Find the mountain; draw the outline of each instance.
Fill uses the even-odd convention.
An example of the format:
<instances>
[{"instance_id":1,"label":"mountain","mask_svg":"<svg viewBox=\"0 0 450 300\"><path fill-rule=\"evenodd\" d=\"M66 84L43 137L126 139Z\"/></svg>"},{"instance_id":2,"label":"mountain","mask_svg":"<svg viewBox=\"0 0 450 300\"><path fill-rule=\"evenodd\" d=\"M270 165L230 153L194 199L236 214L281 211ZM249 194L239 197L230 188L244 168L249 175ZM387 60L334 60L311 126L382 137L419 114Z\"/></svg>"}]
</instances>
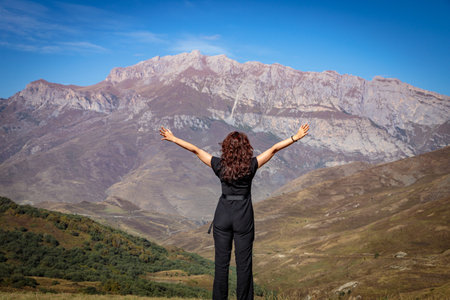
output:
<instances>
[{"instance_id":1,"label":"mountain","mask_svg":"<svg viewBox=\"0 0 450 300\"><path fill-rule=\"evenodd\" d=\"M450 146L439 150L393 162L373 165L351 163L346 165L313 171L296 179L279 189L273 196L254 205L256 234L254 246L254 275L256 282L296 299L322 299L345 295L360 296L364 299L392 298L411 299L423 298L445 299L450 293ZM206 233L208 225L173 236L163 243L169 245L173 244L210 258L214 256L213 239Z\"/></svg>"},{"instance_id":2,"label":"mountain","mask_svg":"<svg viewBox=\"0 0 450 300\"><path fill-rule=\"evenodd\" d=\"M438 149L450 144L450 97L423 90L394 79L376 77L370 81L351 75L341 75L332 71L318 72L304 72L277 64L267 65L256 62L239 63L223 55L206 56L194 51L173 56L155 57L130 67L113 69L104 81L88 87L64 85L37 80L13 96L0 102L0 192L22 203L34 204L45 201L74 203L124 199L145 210L165 214L176 214L201 221L211 219L220 191L218 182L213 173L190 153L168 142L161 142L158 130L161 125L171 128L176 135L193 143L215 155L220 155L219 143L233 129L248 133L256 154L294 133L302 122L310 123L310 135L282 152L260 170L254 182L254 200L260 201L291 180L316 169L359 161L370 163L388 162Z\"/></svg>"}]
</instances>

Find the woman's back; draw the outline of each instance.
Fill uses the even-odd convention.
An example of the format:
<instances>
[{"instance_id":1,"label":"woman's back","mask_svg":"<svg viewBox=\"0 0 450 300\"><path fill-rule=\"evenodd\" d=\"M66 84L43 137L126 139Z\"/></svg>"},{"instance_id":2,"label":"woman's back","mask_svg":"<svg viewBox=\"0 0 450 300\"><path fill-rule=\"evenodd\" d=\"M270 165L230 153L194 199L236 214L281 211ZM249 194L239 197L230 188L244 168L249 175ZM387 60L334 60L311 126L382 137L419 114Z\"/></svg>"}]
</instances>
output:
<instances>
[{"instance_id":1,"label":"woman's back","mask_svg":"<svg viewBox=\"0 0 450 300\"><path fill-rule=\"evenodd\" d=\"M247 174L235 180L228 181L224 180L222 176L224 167L222 161L219 157L212 157L211 162L211 166L214 172L219 178L221 182L222 194L227 195L251 195L251 188L252 180L258 168L258 163L256 157L251 158L250 167L250 172Z\"/></svg>"}]
</instances>

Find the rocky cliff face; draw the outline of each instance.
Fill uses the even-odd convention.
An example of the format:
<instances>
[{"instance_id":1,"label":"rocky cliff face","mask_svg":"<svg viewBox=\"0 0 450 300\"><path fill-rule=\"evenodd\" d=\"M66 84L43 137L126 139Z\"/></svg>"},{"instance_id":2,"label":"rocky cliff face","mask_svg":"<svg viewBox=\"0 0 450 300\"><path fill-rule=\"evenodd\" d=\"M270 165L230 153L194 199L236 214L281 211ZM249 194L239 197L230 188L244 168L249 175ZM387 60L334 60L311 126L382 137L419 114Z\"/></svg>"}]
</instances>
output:
<instances>
[{"instance_id":1,"label":"rocky cliff face","mask_svg":"<svg viewBox=\"0 0 450 300\"><path fill-rule=\"evenodd\" d=\"M59 85L41 80L30 83L25 89L8 99L0 101L1 128L0 135L0 189L4 195L20 202L60 201L64 202L99 201L109 197L121 197L143 208L197 218L211 218L220 190L217 180L211 170L197 161L192 155L172 144L161 142L157 130L161 125L168 126L177 135L194 143L215 155L220 155L218 144L229 131L238 129L248 134L257 154L276 142L292 135L303 121L311 124L310 134L303 140L280 153L258 172L254 185L254 200L261 200L289 180L316 168L338 165L353 161L377 162L390 161L437 149L448 145L450 140L450 97L419 89L397 80L377 77L370 81L354 76L327 71L321 73L303 72L277 64L267 65L256 62L239 63L222 55L209 57L194 51L173 56L157 57L126 68L114 68L104 81L92 86L84 87Z\"/></svg>"},{"instance_id":2,"label":"rocky cliff face","mask_svg":"<svg viewBox=\"0 0 450 300\"><path fill-rule=\"evenodd\" d=\"M348 119L352 116L362 118L373 123L389 135L371 138L365 137L363 131L357 130L359 134L343 140L343 136L327 138L325 134L314 136L320 138L319 143L343 151L382 152L397 156L399 152L410 155L418 151L429 151L446 145L446 141L440 133L432 131L443 125L443 131L448 130L448 113L450 109L449 97L422 90L394 79L375 77L371 82L352 75L341 75L332 71L319 73L298 71L278 64L266 65L256 62L240 64L224 56L206 57L195 51L172 57L157 57L128 68L115 68L105 80L119 86L129 85L133 81L133 88L143 92L152 84L168 86L181 83L211 98L217 97L229 103L227 109L216 108L209 103L204 104L213 117L223 120L233 125L249 126L254 131L272 132L280 136L289 135L297 126L298 117L305 114L326 117L330 125L338 126L343 124L335 119ZM396 147L390 147L384 142L391 137L396 139Z\"/></svg>"}]
</instances>

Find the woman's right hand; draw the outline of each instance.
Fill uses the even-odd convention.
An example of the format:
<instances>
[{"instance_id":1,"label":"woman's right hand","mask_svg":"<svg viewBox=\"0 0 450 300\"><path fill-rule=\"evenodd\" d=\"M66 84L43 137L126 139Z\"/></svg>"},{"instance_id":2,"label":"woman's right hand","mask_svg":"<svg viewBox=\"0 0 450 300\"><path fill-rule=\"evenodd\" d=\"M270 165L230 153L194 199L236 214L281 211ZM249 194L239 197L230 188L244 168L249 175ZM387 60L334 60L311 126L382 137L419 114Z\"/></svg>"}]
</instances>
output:
<instances>
[{"instance_id":1,"label":"woman's right hand","mask_svg":"<svg viewBox=\"0 0 450 300\"><path fill-rule=\"evenodd\" d=\"M160 140L165 140L173 142L175 140L175 136L173 134L170 129L167 129L162 126L161 125L160 131L160 135L164 137Z\"/></svg>"},{"instance_id":2,"label":"woman's right hand","mask_svg":"<svg viewBox=\"0 0 450 300\"><path fill-rule=\"evenodd\" d=\"M309 124L307 123L302 125L301 126L298 131L293 137L295 141L297 141L304 137L304 136L308 134L309 126Z\"/></svg>"}]
</instances>

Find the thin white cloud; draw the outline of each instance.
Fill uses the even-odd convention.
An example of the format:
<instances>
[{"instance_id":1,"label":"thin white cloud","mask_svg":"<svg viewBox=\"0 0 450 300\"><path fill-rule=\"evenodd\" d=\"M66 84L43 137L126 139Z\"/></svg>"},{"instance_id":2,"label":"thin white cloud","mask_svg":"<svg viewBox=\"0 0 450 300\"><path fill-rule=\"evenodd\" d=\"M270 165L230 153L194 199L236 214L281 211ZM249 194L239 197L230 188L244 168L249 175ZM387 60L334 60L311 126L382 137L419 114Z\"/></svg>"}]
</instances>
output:
<instances>
[{"instance_id":1,"label":"thin white cloud","mask_svg":"<svg viewBox=\"0 0 450 300\"><path fill-rule=\"evenodd\" d=\"M0 0L0 46L21 51L40 53L65 53L69 54L78 53L102 53L108 51L105 47L85 40L90 37L95 38L91 33L99 27L96 23L106 24L108 19L108 12L97 8L83 5L55 2L53 7L39 3L30 1L18 0L11 1L7 0Z\"/></svg>"},{"instance_id":2,"label":"thin white cloud","mask_svg":"<svg viewBox=\"0 0 450 300\"><path fill-rule=\"evenodd\" d=\"M65 51L63 47L55 45L49 45L40 47L35 51L33 52L38 52L47 54L51 54L60 53L64 51Z\"/></svg>"},{"instance_id":3,"label":"thin white cloud","mask_svg":"<svg viewBox=\"0 0 450 300\"><path fill-rule=\"evenodd\" d=\"M43 5L34 2L22 0L1 0L0 3L0 8L7 10L13 11L18 13L22 13L29 14L37 16L41 16L45 15L48 11L48 9Z\"/></svg>"},{"instance_id":4,"label":"thin white cloud","mask_svg":"<svg viewBox=\"0 0 450 300\"><path fill-rule=\"evenodd\" d=\"M62 45L65 50L84 53L85 52L105 52L109 51L107 49L103 47L89 42L81 41L79 42L61 42L60 45Z\"/></svg>"},{"instance_id":5,"label":"thin white cloud","mask_svg":"<svg viewBox=\"0 0 450 300\"><path fill-rule=\"evenodd\" d=\"M23 38L30 40L55 37L53 36L66 34L75 32L74 30L66 26L59 24L50 22L41 17L41 15L37 15L34 13L22 12L17 10L9 9L3 6L0 6L0 31L2 35L8 37L8 39Z\"/></svg>"},{"instance_id":6,"label":"thin white cloud","mask_svg":"<svg viewBox=\"0 0 450 300\"><path fill-rule=\"evenodd\" d=\"M112 28L120 28L123 24L122 20L123 16L117 14L111 11L106 10L98 7L73 3L55 2L56 6L59 8L61 16L70 16L69 23L86 28L94 30L108 30ZM95 5L95 1L91 2Z\"/></svg>"},{"instance_id":7,"label":"thin white cloud","mask_svg":"<svg viewBox=\"0 0 450 300\"><path fill-rule=\"evenodd\" d=\"M152 32L146 31L133 31L135 32L118 33L118 34L123 36L128 37L138 42L143 43L166 43L166 41L163 37L162 35L156 34Z\"/></svg>"},{"instance_id":8,"label":"thin white cloud","mask_svg":"<svg viewBox=\"0 0 450 300\"><path fill-rule=\"evenodd\" d=\"M29 52L40 53L49 54L60 53L64 51L64 48L60 46L56 45L38 45L28 44L18 43L0 42L0 46L8 48L25 52Z\"/></svg>"},{"instance_id":9,"label":"thin white cloud","mask_svg":"<svg viewBox=\"0 0 450 300\"><path fill-rule=\"evenodd\" d=\"M190 52L194 50L198 50L207 55L213 55L224 54L230 57L235 57L225 45L220 34L202 35L186 35L180 38L171 37L166 34L156 33L149 30L134 30L135 19L127 23L128 16L121 16L114 12L92 6L65 2L56 0L50 5L44 2L21 0L0 0L0 46L20 51L40 53L65 53L69 54L80 53L91 54L108 52L114 49L128 49L137 53L144 53L149 47L169 50L175 52ZM195 4L187 1L186 5Z\"/></svg>"},{"instance_id":10,"label":"thin white cloud","mask_svg":"<svg viewBox=\"0 0 450 300\"><path fill-rule=\"evenodd\" d=\"M217 55L224 54L229 57L233 57L232 53L222 46L217 43L218 39L214 40L208 39L203 38L205 37L198 37L188 36L188 37L176 41L174 45L170 49L171 51L178 52L190 52L194 50L200 50L201 53L208 55Z\"/></svg>"},{"instance_id":11,"label":"thin white cloud","mask_svg":"<svg viewBox=\"0 0 450 300\"><path fill-rule=\"evenodd\" d=\"M75 17L86 18L90 18L95 16L98 17L103 15L107 15L111 14L107 11L97 7L79 4L74 3L56 2L55 2L57 6L58 6L65 10Z\"/></svg>"},{"instance_id":12,"label":"thin white cloud","mask_svg":"<svg viewBox=\"0 0 450 300\"><path fill-rule=\"evenodd\" d=\"M216 35L204 36L200 37L205 40L209 40L211 41L220 39L221 36L218 34L214 34Z\"/></svg>"},{"instance_id":13,"label":"thin white cloud","mask_svg":"<svg viewBox=\"0 0 450 300\"><path fill-rule=\"evenodd\" d=\"M0 46L12 49L17 50L28 52L42 52L40 48L34 45L30 45L18 43L11 43L4 41L0 41Z\"/></svg>"},{"instance_id":14,"label":"thin white cloud","mask_svg":"<svg viewBox=\"0 0 450 300\"><path fill-rule=\"evenodd\" d=\"M42 45L19 43L13 43L1 41L0 46L16 50L27 52L31 52L47 54L64 53L68 54L79 53L103 53L108 51L108 49L98 45L88 42L61 42L54 44L48 44Z\"/></svg>"}]
</instances>

